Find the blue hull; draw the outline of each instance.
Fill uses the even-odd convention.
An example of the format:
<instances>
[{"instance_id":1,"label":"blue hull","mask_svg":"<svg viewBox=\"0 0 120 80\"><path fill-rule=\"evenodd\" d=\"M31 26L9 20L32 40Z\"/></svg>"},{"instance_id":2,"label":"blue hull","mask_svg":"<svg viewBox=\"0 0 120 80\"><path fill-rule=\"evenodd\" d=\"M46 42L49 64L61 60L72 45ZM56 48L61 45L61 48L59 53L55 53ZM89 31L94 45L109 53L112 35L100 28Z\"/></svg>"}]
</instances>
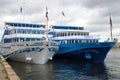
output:
<instances>
[{"instance_id":1,"label":"blue hull","mask_svg":"<svg viewBox=\"0 0 120 80\"><path fill-rule=\"evenodd\" d=\"M101 42L97 43L78 43L74 44L76 43L72 44L61 44L59 50L56 54L55 57L72 59L75 60L89 60L93 61L102 62L104 61L109 50L114 46L115 42Z\"/></svg>"}]
</instances>

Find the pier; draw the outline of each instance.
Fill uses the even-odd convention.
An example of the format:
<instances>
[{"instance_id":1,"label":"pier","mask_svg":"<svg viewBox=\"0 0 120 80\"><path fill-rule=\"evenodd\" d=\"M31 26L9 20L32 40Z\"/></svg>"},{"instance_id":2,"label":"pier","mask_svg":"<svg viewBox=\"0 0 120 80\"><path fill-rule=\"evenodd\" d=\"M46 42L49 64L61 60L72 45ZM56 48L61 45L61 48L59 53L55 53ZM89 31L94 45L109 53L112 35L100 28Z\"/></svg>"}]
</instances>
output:
<instances>
[{"instance_id":1,"label":"pier","mask_svg":"<svg viewBox=\"0 0 120 80\"><path fill-rule=\"evenodd\" d=\"M2 55L0 55L0 80L20 80L20 79L12 68L7 62L6 59L5 61Z\"/></svg>"},{"instance_id":2,"label":"pier","mask_svg":"<svg viewBox=\"0 0 120 80\"><path fill-rule=\"evenodd\" d=\"M114 47L115 48L120 48L120 41L118 44L118 41Z\"/></svg>"}]
</instances>

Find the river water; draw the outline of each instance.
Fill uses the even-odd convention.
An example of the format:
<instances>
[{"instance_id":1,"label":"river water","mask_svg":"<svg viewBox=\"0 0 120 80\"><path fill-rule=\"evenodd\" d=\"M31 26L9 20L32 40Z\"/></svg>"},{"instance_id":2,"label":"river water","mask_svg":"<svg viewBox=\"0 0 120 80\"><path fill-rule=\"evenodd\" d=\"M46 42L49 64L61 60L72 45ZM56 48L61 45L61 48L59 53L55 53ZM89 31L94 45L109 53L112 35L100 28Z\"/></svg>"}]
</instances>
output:
<instances>
[{"instance_id":1,"label":"river water","mask_svg":"<svg viewBox=\"0 0 120 80\"><path fill-rule=\"evenodd\" d=\"M84 62L79 62L68 60L56 60L58 59L51 61L50 61L46 64L45 65L31 64L22 63L20 62L8 61L9 63L18 75L19 76L21 80L120 80L120 49L112 49L108 54L104 62L103 63Z\"/></svg>"}]
</instances>

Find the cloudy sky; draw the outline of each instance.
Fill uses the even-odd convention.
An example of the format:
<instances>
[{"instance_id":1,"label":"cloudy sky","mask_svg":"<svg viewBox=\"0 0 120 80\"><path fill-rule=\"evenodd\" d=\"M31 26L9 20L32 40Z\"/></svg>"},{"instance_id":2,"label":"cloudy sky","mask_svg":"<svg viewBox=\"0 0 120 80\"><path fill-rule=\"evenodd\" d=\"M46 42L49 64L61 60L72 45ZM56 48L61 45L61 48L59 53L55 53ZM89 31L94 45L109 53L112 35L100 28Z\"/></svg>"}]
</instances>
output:
<instances>
[{"instance_id":1,"label":"cloudy sky","mask_svg":"<svg viewBox=\"0 0 120 80\"><path fill-rule=\"evenodd\" d=\"M120 36L120 0L0 0L0 27L1 31L3 29L3 25L5 21L19 22L38 23L45 23L45 10L46 6L48 7L49 25L69 25L82 26L86 29L90 30L92 35L99 35L103 37L110 37L109 29L110 27L109 21L110 16L112 17L113 27L113 36L119 38ZM20 9L21 5L22 7L23 14L20 13ZM65 16L62 15L62 13L63 11Z\"/></svg>"}]
</instances>

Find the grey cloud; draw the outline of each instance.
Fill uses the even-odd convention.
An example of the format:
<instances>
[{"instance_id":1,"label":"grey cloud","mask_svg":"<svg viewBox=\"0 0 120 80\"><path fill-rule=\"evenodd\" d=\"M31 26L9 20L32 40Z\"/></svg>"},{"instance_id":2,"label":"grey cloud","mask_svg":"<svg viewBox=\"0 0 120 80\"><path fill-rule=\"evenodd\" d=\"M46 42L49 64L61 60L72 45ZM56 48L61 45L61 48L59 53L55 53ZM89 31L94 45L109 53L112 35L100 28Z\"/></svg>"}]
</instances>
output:
<instances>
[{"instance_id":1,"label":"grey cloud","mask_svg":"<svg viewBox=\"0 0 120 80\"><path fill-rule=\"evenodd\" d=\"M102 12L103 14L101 16L113 15L114 16L120 16L119 12L120 8L119 4L120 6L120 0L83 0L83 1L82 5L87 8L91 9L98 8L98 9L101 8L106 8L106 11Z\"/></svg>"},{"instance_id":2,"label":"grey cloud","mask_svg":"<svg viewBox=\"0 0 120 80\"><path fill-rule=\"evenodd\" d=\"M114 7L119 5L120 1L120 0L83 0L82 6L83 5L86 7L90 8L103 7Z\"/></svg>"},{"instance_id":3,"label":"grey cloud","mask_svg":"<svg viewBox=\"0 0 120 80\"><path fill-rule=\"evenodd\" d=\"M14 17L15 19L15 20L22 21L20 20L21 18L20 8L22 5L22 1L25 2L24 7L23 5L23 10L26 22L39 23L45 23L45 9L46 5L48 7L49 23L57 25L73 25L84 26L86 30L87 29L89 30L97 33L98 32L100 33L105 32L109 32L109 29L106 28L109 28L109 18L110 14L112 16L113 24L114 28L112 29L119 29L120 21L120 8L119 3L120 5L120 0L0 0L0 17L3 17L6 21L9 16L9 20L14 20ZM62 11L64 11L65 15L65 17L62 16ZM15 18L16 17L15 16L19 17L19 18ZM0 20L1 22L3 21L1 20Z\"/></svg>"}]
</instances>

